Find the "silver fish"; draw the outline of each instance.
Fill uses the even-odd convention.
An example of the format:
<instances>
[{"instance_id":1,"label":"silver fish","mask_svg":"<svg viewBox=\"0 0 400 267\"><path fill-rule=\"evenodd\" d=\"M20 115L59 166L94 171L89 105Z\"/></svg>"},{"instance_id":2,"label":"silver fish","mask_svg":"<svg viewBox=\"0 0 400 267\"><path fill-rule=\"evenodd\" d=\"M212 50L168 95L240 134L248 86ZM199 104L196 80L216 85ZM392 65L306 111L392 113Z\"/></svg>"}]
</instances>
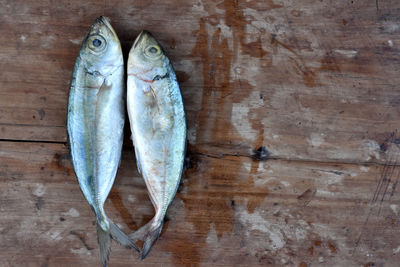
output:
<instances>
[{"instance_id":1,"label":"silver fish","mask_svg":"<svg viewBox=\"0 0 400 267\"><path fill-rule=\"evenodd\" d=\"M93 24L84 39L74 69L70 89L67 120L67 127L72 159L73 164L80 187L87 201L96 215L98 240L101 259L103 266L107 266L112 238L124 246L138 249L131 239L120 230L106 215L103 207L114 181L120 161L123 138L125 94L124 77L124 64L122 52L119 40L114 30L106 17L99 17Z\"/></svg>"},{"instance_id":2,"label":"silver fish","mask_svg":"<svg viewBox=\"0 0 400 267\"><path fill-rule=\"evenodd\" d=\"M186 140L186 123L183 102L175 73L169 60L157 40L148 31L143 31L136 39L130 51L128 61L127 106L138 169L145 181L156 214L151 221L130 236L134 240L140 239L144 241L141 258L145 258L161 232L165 214L175 195L181 178L184 160Z\"/></svg>"}]
</instances>

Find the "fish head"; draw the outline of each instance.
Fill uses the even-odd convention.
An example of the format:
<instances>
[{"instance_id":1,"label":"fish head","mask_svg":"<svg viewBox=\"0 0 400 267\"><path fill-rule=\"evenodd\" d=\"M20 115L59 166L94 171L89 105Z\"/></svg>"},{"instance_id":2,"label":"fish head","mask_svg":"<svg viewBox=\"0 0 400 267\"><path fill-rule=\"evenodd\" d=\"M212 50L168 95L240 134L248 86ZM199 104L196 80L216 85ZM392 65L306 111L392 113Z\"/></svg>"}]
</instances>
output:
<instances>
[{"instance_id":1,"label":"fish head","mask_svg":"<svg viewBox=\"0 0 400 267\"><path fill-rule=\"evenodd\" d=\"M142 31L136 39L129 53L128 64L128 75L132 75L142 80L147 81L155 81L163 77L167 77L170 63L161 46L151 33L147 31Z\"/></svg>"},{"instance_id":2,"label":"fish head","mask_svg":"<svg viewBox=\"0 0 400 267\"><path fill-rule=\"evenodd\" d=\"M80 57L83 61L88 72L95 73L95 72L101 75L106 75L108 74L117 67L123 65L123 59L121 46L117 34L106 17L102 16L97 18L90 28L83 41L80 53Z\"/></svg>"}]
</instances>

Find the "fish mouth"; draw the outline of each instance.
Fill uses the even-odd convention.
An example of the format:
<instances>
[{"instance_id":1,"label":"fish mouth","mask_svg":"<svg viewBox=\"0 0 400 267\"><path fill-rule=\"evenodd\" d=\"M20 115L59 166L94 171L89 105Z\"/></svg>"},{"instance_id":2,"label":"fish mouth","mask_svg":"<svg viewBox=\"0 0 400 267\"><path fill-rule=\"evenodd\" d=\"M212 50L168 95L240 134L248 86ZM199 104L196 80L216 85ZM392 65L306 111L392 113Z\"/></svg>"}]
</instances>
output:
<instances>
[{"instance_id":1,"label":"fish mouth","mask_svg":"<svg viewBox=\"0 0 400 267\"><path fill-rule=\"evenodd\" d=\"M149 32L145 30L143 30L137 37L133 44L132 49L135 49L142 41L146 35L151 35L150 32Z\"/></svg>"},{"instance_id":2,"label":"fish mouth","mask_svg":"<svg viewBox=\"0 0 400 267\"><path fill-rule=\"evenodd\" d=\"M109 18L108 18L104 16L101 16L97 18L94 24L94 25L97 24L103 26L105 26L108 30L109 31L116 37L117 37L117 35L113 27L111 26Z\"/></svg>"},{"instance_id":3,"label":"fish mouth","mask_svg":"<svg viewBox=\"0 0 400 267\"><path fill-rule=\"evenodd\" d=\"M105 25L107 28L112 29L112 27L110 23L108 18L104 16L101 16L97 18L96 21L97 23Z\"/></svg>"}]
</instances>

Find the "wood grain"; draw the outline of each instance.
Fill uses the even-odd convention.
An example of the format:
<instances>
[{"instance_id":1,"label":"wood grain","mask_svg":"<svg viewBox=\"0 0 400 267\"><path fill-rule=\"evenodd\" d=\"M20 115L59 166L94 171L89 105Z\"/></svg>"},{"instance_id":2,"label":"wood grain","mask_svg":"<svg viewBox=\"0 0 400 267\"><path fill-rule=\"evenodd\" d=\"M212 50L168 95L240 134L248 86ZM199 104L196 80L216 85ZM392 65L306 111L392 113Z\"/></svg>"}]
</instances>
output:
<instances>
[{"instance_id":1,"label":"wood grain","mask_svg":"<svg viewBox=\"0 0 400 267\"><path fill-rule=\"evenodd\" d=\"M358 266L373 261L376 265L395 266L399 259L398 236L400 232L398 215L400 200L395 188L400 174L398 166L386 166L303 162L279 160L260 161L240 156L211 157L206 155L192 154L189 168L185 173L175 201L168 212L166 224L161 237L146 260L140 263L135 252L113 244L110 266L210 266L234 266L296 265L304 262L310 265L323 265ZM0 253L6 266L19 266L29 262L30 266L93 266L99 264L93 214L83 197L74 176L66 147L60 144L0 142L1 157L0 176L1 218ZM121 225L123 230L129 232L146 223L153 216L153 209L147 195L144 183L136 171L133 149L124 149L121 167L106 206L108 216ZM386 181L380 179L386 171Z\"/></svg>"},{"instance_id":2,"label":"wood grain","mask_svg":"<svg viewBox=\"0 0 400 267\"><path fill-rule=\"evenodd\" d=\"M79 189L69 158L66 145L65 115L72 68L83 37L92 21L101 14L109 17L119 36L126 56L136 36L143 28L151 31L160 41L174 65L181 87L188 119L188 169L185 173L177 196L170 210L163 234L146 260L140 263L135 253L114 244L109 266L278 266L282 265L297 266L397 266L400 252L399 235L399 197L397 193L400 149L399 33L400 1L308 1L269 0L231 1L178 0L160 1L48 0L42 1L0 0L0 212L0 254L3 266L91 266L99 264L93 216ZM152 217L153 212L143 181L137 173L129 130L126 126L123 158L116 182L107 203L107 213L128 232L134 231Z\"/></svg>"},{"instance_id":3,"label":"wood grain","mask_svg":"<svg viewBox=\"0 0 400 267\"><path fill-rule=\"evenodd\" d=\"M72 66L83 35L93 19L103 13L110 17L127 52L137 33L144 28L151 31L160 39L178 72L189 120L190 143L203 151L226 153L248 152L263 145L276 157L287 159L318 160L346 162L384 162L389 159L378 149L399 126L399 96L395 86L399 83L398 36L397 17L400 6L396 1L384 1L377 10L375 1L338 1L334 3L306 1L288 2L226 1L216 2L167 1L162 3L158 1L116 1L111 4L106 1L93 1L83 4L78 1L38 3L34 1L4 1L1 19L1 35L4 41L0 51L2 73L0 77L1 97L0 115L1 123L0 139L42 140L64 142L67 135L58 128L65 124L65 109Z\"/></svg>"}]
</instances>

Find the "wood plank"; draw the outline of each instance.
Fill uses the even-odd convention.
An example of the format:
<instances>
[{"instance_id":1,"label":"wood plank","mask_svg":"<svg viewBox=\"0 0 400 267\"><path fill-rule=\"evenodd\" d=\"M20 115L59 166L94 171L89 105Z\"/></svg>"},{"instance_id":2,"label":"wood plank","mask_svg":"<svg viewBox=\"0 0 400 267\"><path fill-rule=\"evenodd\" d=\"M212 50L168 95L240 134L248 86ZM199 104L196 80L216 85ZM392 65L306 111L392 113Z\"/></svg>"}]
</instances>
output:
<instances>
[{"instance_id":1,"label":"wood plank","mask_svg":"<svg viewBox=\"0 0 400 267\"><path fill-rule=\"evenodd\" d=\"M249 154L263 144L274 157L288 159L347 162L387 162L389 154L379 148L389 141L399 142L397 133L400 124L398 58L400 41L398 23L400 4L395 0L379 2L377 7L376 1L286 1L198 1L112 1L94 0L83 3L79 1L18 1L2 0L0 38L3 44L0 48L0 126L0 139L38 140L64 142L67 134L59 129L65 124L65 114L70 76L82 37L92 21L101 13L109 16L119 35L126 55L138 31L144 28L151 30L164 46L178 73L188 117L189 143L199 152L233 154L242 153Z\"/></svg>"},{"instance_id":2,"label":"wood plank","mask_svg":"<svg viewBox=\"0 0 400 267\"><path fill-rule=\"evenodd\" d=\"M162 236L146 259L141 263L134 252L113 244L110 266L263 266L270 265L311 266L318 265L359 266L372 262L377 266L395 266L400 259L398 236L400 232L398 213L400 202L397 186L400 173L400 166L302 162L279 160L258 161L245 156L226 156L218 158L209 155L191 154L189 168L185 173L177 195L168 213ZM95 266L99 264L98 249L92 212L82 196L73 172L66 147L60 144L0 142L0 210L2 214L0 221L0 253L4 266ZM136 171L133 148L123 150L123 157L116 181L106 205L107 214L127 232L133 231L151 219L153 212L144 184Z\"/></svg>"},{"instance_id":3,"label":"wood plank","mask_svg":"<svg viewBox=\"0 0 400 267\"><path fill-rule=\"evenodd\" d=\"M83 36L94 19L100 15L109 16L120 38L126 56L139 30L149 29L161 42L174 65L181 85L188 121L188 147L189 169L185 172L176 198L169 211L162 235L145 261L140 262L134 252L113 244L110 266L317 266L397 266L400 259L399 228L399 197L398 193L400 141L399 51L400 39L399 31L400 3L394 0L382 1L295 1L279 0L257 1L160 1L48 0L44 1L0 0L0 212L0 254L3 266L97 266L99 261L93 214L81 194L69 158L66 145L65 116L71 72ZM106 204L107 214L127 232L133 231L151 219L153 212L144 184L137 171L128 127L126 127L123 157L117 180Z\"/></svg>"}]
</instances>

